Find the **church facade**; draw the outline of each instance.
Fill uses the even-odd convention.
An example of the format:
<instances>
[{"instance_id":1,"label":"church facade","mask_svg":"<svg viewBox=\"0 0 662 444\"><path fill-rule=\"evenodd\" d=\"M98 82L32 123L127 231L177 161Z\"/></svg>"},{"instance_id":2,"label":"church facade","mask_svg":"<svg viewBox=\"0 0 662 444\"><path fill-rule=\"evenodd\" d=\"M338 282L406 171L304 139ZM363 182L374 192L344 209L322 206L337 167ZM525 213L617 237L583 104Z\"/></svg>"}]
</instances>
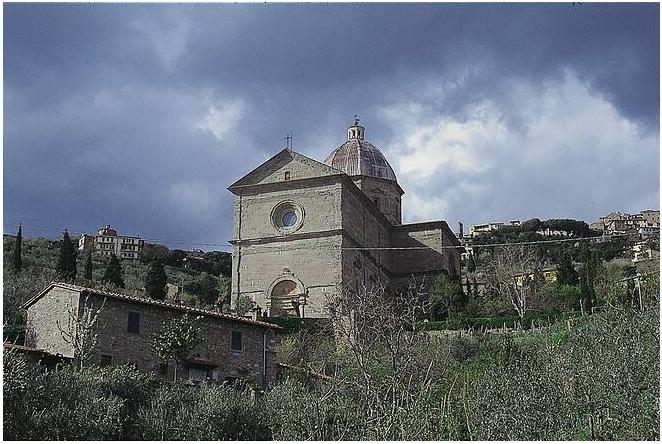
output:
<instances>
[{"instance_id":1,"label":"church facade","mask_svg":"<svg viewBox=\"0 0 662 444\"><path fill-rule=\"evenodd\" d=\"M441 272L457 276L460 271L460 243L444 221L402 224L401 198L404 193L393 170L379 149L365 140L365 128L356 121L347 129L347 141L331 153L323 163L288 149L283 150L234 183L228 188L234 195L233 251L232 256L232 307L241 299L250 299L270 316L294 316L310 318L327 318L325 307L328 296L345 288L354 289L382 285L393 288L406 287L412 279L429 286Z\"/></svg>"}]
</instances>

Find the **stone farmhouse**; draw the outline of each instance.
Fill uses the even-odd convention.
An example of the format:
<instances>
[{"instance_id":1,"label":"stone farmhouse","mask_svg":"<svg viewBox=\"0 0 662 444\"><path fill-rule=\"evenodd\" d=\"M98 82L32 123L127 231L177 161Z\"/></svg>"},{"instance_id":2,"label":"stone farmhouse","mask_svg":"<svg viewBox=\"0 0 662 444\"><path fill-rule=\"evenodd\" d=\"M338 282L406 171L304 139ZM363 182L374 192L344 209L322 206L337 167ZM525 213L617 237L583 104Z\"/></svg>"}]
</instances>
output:
<instances>
[{"instance_id":1,"label":"stone farmhouse","mask_svg":"<svg viewBox=\"0 0 662 444\"><path fill-rule=\"evenodd\" d=\"M394 170L379 149L365 140L365 129L356 119L347 131L347 141L331 152L323 163L286 148L228 187L234 195L232 302L234 308L240 298L249 299L271 316L293 316L311 318L327 318L325 307L327 296L343 288L354 289L380 284L395 289L408 286L412 279L430 285L441 272L456 276L460 270L460 243L445 221L402 224L401 199L404 192L398 183Z\"/></svg>"},{"instance_id":2,"label":"stone farmhouse","mask_svg":"<svg viewBox=\"0 0 662 444\"><path fill-rule=\"evenodd\" d=\"M138 297L61 283L54 283L23 305L27 313L25 347L62 358L74 358L75 349L61 333L70 327L70 319L84 315L85 310L101 308L98 318L98 342L92 361L99 365L132 363L141 370L154 372L164 379L173 380L174 362L162 363L155 357L150 344L153 335L159 331L166 320L188 314L202 317L202 332L200 341L186 361L178 366L177 377L195 381L210 380L220 382L242 378L262 387L275 379L276 367L272 357L275 344L275 331L281 327L254 319L245 318Z\"/></svg>"}]
</instances>

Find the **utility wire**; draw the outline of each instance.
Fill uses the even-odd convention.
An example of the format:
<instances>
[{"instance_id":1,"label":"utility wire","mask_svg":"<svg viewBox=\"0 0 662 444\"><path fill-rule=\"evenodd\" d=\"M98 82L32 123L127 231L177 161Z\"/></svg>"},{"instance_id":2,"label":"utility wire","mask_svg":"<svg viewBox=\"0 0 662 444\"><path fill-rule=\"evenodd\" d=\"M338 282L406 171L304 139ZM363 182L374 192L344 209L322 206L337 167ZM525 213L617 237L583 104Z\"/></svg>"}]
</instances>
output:
<instances>
[{"instance_id":1,"label":"utility wire","mask_svg":"<svg viewBox=\"0 0 662 444\"><path fill-rule=\"evenodd\" d=\"M505 243L458 245L427 246L405 247L330 247L336 249L352 251L372 251L395 250L420 250L459 249L467 247L475 249L509 246L532 245L582 241L587 240L591 240L595 241L628 236L627 234L602 235L601 236L545 240ZM229 244L220 244L209 242L199 242L180 240L172 240L148 238L141 238L149 242L160 242L172 244L199 246L222 247L229 247ZM242 245L241 249L282 250L282 248L272 245ZM26 224L22 224L23 227L34 229L61 232L65 229L49 227L44 227ZM73 234L84 234L83 230L76 232L69 232ZM280 237L275 240L281 240L284 238ZM298 248L301 249L309 249L307 248Z\"/></svg>"}]
</instances>

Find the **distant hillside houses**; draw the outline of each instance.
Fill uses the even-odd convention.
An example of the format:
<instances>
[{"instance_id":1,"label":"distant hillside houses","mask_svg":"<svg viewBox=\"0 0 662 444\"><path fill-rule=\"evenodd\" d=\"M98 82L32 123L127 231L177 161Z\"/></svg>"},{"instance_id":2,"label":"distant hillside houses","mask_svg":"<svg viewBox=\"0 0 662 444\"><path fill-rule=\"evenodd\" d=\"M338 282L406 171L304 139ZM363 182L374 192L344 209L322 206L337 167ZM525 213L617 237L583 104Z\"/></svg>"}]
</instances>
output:
<instances>
[{"instance_id":1,"label":"distant hillside houses","mask_svg":"<svg viewBox=\"0 0 662 444\"><path fill-rule=\"evenodd\" d=\"M512 220L507 223L501 222L492 222L481 224L474 225L470 227L469 233L469 237L474 237L481 234L488 233L495 231L505 226L520 226L520 220Z\"/></svg>"},{"instance_id":2,"label":"distant hillside houses","mask_svg":"<svg viewBox=\"0 0 662 444\"><path fill-rule=\"evenodd\" d=\"M106 256L114 255L121 259L129 259L138 260L144 245L144 240L137 236L130 236L118 235L117 231L108 224L106 226L99 229L96 234L82 234L79 240L78 250L83 251L91 250L95 255Z\"/></svg>"},{"instance_id":3,"label":"distant hillside houses","mask_svg":"<svg viewBox=\"0 0 662 444\"><path fill-rule=\"evenodd\" d=\"M470 228L468 237L462 236L462 224L460 224L460 236L466 241L484 235L488 235L496 232L503 233L514 233L521 232L536 233L543 236L580 236L591 235L589 225L582 221L571 219L551 219L543 221L537 218L535 218L522 222L518 220L512 220L508 222L492 222L474 225Z\"/></svg>"},{"instance_id":4,"label":"distant hillside houses","mask_svg":"<svg viewBox=\"0 0 662 444\"><path fill-rule=\"evenodd\" d=\"M614 212L602 217L596 222L590 225L591 228L601 230L606 234L627 234L636 235L643 239L654 237L659 237L660 227L660 210L644 210L638 213L633 214Z\"/></svg>"}]
</instances>

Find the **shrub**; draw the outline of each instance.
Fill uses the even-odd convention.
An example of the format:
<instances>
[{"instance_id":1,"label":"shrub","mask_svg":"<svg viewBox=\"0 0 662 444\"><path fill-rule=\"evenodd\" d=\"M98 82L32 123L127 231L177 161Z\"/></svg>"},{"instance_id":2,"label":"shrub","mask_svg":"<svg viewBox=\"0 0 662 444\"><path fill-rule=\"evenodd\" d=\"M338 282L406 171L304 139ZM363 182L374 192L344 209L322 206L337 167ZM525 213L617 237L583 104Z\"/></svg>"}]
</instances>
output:
<instances>
[{"instance_id":1,"label":"shrub","mask_svg":"<svg viewBox=\"0 0 662 444\"><path fill-rule=\"evenodd\" d=\"M20 414L22 420L20 424L5 425L5 438L21 440L87 440L120 439L122 428L121 412L123 403L121 399L104 391L96 381L95 373L91 371L78 372L72 367L66 366L50 372L39 372L30 376L25 390L17 397L13 399L10 408L14 414Z\"/></svg>"},{"instance_id":2,"label":"shrub","mask_svg":"<svg viewBox=\"0 0 662 444\"><path fill-rule=\"evenodd\" d=\"M254 407L248 390L237 390L231 387L206 384L191 386L178 384L174 385L165 385L156 390L149 404L139 410L137 421L141 428L139 434L142 439L155 440L263 440L270 438L268 429L259 410Z\"/></svg>"},{"instance_id":3,"label":"shrub","mask_svg":"<svg viewBox=\"0 0 662 444\"><path fill-rule=\"evenodd\" d=\"M450 340L450 354L457 362L463 362L475 356L479 349L478 341L475 338L464 335L465 336L456 336Z\"/></svg>"},{"instance_id":4,"label":"shrub","mask_svg":"<svg viewBox=\"0 0 662 444\"><path fill-rule=\"evenodd\" d=\"M329 387L322 383L316 383L305 385L299 381L289 379L277 385L268 392L261 404L269 421L269 426L274 440L292 440L296 441L311 440L319 441L326 440L352 440L365 438L365 432L361 423L361 411L356 404L351 403L350 398L337 392L328 392ZM335 396L322 396L326 392Z\"/></svg>"}]
</instances>

